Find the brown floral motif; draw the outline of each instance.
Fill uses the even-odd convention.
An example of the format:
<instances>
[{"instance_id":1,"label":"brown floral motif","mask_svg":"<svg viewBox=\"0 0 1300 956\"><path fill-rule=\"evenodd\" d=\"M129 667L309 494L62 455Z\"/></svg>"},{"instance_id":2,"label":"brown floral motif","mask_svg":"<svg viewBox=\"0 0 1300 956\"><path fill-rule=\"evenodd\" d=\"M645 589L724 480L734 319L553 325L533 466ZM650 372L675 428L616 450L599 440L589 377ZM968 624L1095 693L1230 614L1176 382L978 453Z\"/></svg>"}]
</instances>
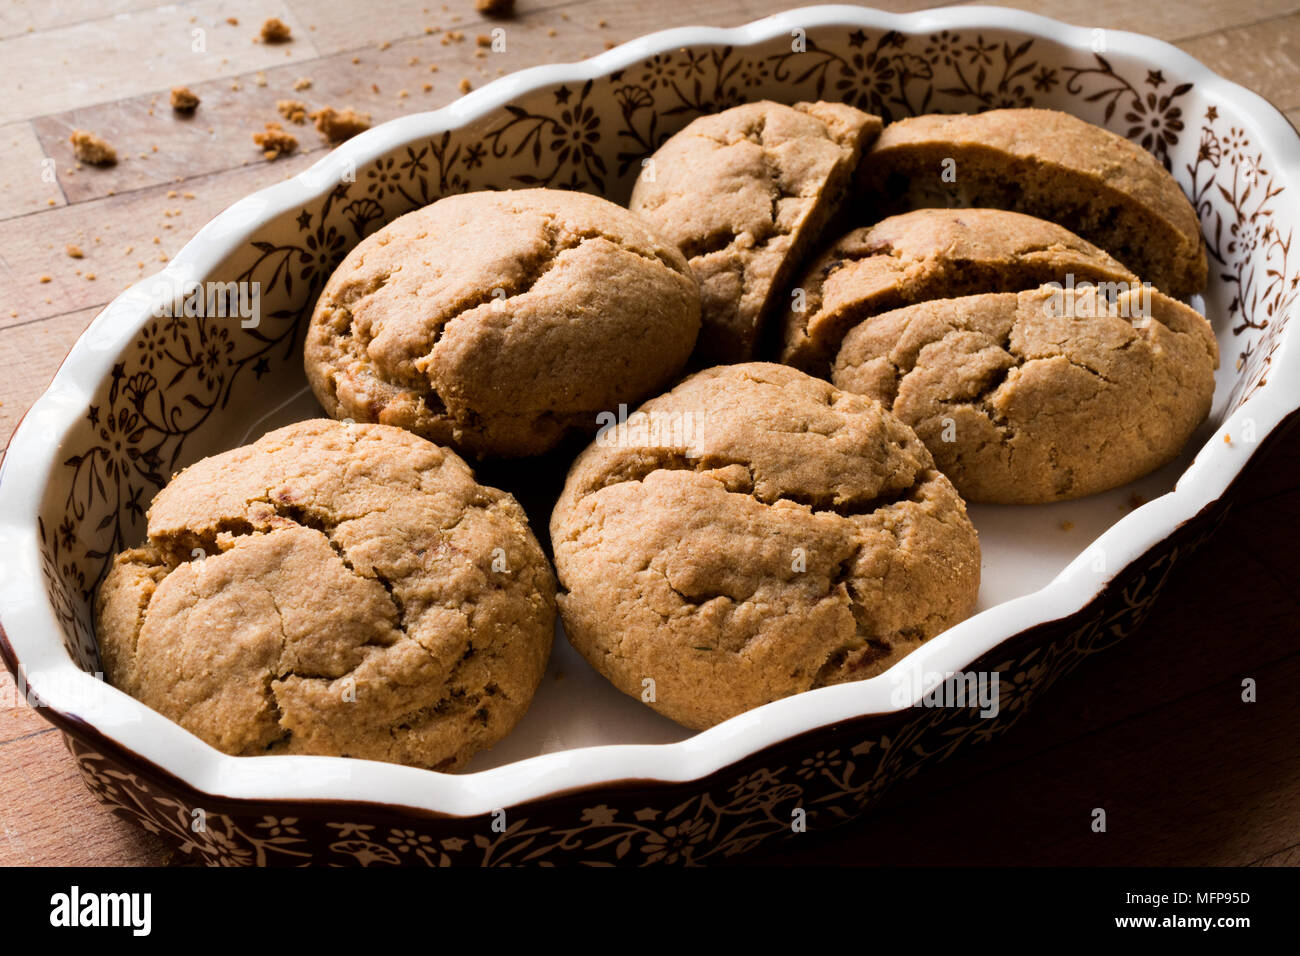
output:
<instances>
[{"instance_id":1,"label":"brown floral motif","mask_svg":"<svg viewBox=\"0 0 1300 956\"><path fill-rule=\"evenodd\" d=\"M505 108L511 119L486 135L485 142L494 158L516 157L530 150L536 172L514 174L514 181L527 186L544 186L561 185L567 188L605 190L606 165L597 148L601 138L599 117L589 100L595 81L588 80L576 94L565 85L553 91L555 113L534 112L509 104ZM477 166L483 153L471 154L470 162ZM566 171L570 174L566 181L561 178Z\"/></svg>"},{"instance_id":2,"label":"brown floral motif","mask_svg":"<svg viewBox=\"0 0 1300 956\"><path fill-rule=\"evenodd\" d=\"M82 749L69 740L69 744L88 787L97 798L113 807L118 814L133 820L144 829L175 844L180 853L203 865L266 865L273 862L284 862L283 858L308 859L313 855L306 846L307 840L298 832L296 816L280 819L263 815L259 821L248 821L242 826L229 816L186 805L157 791L137 774L124 771L111 764L103 755Z\"/></svg>"},{"instance_id":3,"label":"brown floral motif","mask_svg":"<svg viewBox=\"0 0 1300 956\"><path fill-rule=\"evenodd\" d=\"M737 105L752 97L744 94L741 88L752 89L768 81L769 76L779 80L763 61L747 61L737 56L734 48L729 46L706 53L687 49L674 54L662 54L647 61L638 83L623 83L627 70L611 74L615 99L622 115L622 125L617 136L628 145L617 153L617 175L623 176L629 168L654 152L671 133L695 116Z\"/></svg>"},{"instance_id":4,"label":"brown floral motif","mask_svg":"<svg viewBox=\"0 0 1300 956\"><path fill-rule=\"evenodd\" d=\"M1123 118L1130 124L1124 134L1153 153L1169 168L1171 164L1169 149L1176 145L1184 126L1181 107L1175 102L1188 94L1194 86L1190 83L1177 84L1165 90L1166 81L1160 71L1149 71L1144 84L1153 88L1143 93L1134 83L1118 74L1108 59L1100 54L1094 54L1095 65L1084 67L1065 66L1062 71L1067 75L1066 91L1082 97L1085 103L1105 103L1104 122L1109 122L1122 102L1128 106Z\"/></svg>"},{"instance_id":5,"label":"brown floral motif","mask_svg":"<svg viewBox=\"0 0 1300 956\"><path fill-rule=\"evenodd\" d=\"M1300 293L1300 274L1290 256L1294 233L1291 227L1283 233L1276 221L1278 198L1286 189L1265 166L1261 150L1255 149L1242 129L1230 124L1224 130L1215 107L1206 109L1196 159L1185 168L1190 178L1189 192L1200 219L1211 259L1220 267L1220 277L1228 283L1233 294L1228 306L1234 336L1245 336L1234 364L1238 375L1228 404L1235 408L1267 381L1267 374L1283 330L1295 310Z\"/></svg>"}]
</instances>

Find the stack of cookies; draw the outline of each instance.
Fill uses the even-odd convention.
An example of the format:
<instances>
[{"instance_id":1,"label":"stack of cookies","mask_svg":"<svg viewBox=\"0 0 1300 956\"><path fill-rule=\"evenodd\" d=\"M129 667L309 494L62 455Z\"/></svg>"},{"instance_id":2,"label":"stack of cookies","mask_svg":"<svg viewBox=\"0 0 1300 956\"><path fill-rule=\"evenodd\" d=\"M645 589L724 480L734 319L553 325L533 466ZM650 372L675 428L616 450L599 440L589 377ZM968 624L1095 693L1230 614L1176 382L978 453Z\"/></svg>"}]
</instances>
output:
<instances>
[{"instance_id":1,"label":"stack of cookies","mask_svg":"<svg viewBox=\"0 0 1300 956\"><path fill-rule=\"evenodd\" d=\"M1173 459L1210 410L1218 350L1208 322L1183 301L1205 284L1206 258L1194 210L1165 168L1129 141L1061 112L1004 109L973 116L922 116L890 124L844 104L755 102L695 120L659 147L625 208L594 196L544 189L458 194L400 217L356 246L327 283L311 317L304 353L307 378L328 417L298 423L183 470L152 502L146 543L118 555L97 596L97 632L108 680L229 754L334 753L452 770L508 733L525 711L546 666L557 612L574 647L615 686L685 726L700 729L793 693L874 676L975 610L981 553L965 500L1030 505L1089 495L1127 483ZM573 460L548 522L554 570L515 497L479 483L460 454L480 461L567 453L575 437L592 443Z\"/></svg>"}]
</instances>

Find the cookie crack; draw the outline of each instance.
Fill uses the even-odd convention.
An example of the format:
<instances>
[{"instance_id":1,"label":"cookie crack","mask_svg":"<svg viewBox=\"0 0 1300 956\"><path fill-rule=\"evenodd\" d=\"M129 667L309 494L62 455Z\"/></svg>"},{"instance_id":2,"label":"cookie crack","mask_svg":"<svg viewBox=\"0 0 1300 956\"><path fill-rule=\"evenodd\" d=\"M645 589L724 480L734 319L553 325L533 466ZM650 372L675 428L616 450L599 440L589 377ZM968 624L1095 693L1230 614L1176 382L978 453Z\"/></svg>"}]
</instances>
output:
<instances>
[{"instance_id":1,"label":"cookie crack","mask_svg":"<svg viewBox=\"0 0 1300 956\"><path fill-rule=\"evenodd\" d=\"M770 508L791 504L806 508L814 514L834 514L845 518L869 515L913 498L925 482L926 470L918 470L908 485L891 491L884 489L870 497L855 501L840 501L832 494L820 494L789 489L774 495L761 494L757 489L758 479L750 461L710 453L693 458L682 451L671 451L652 458L642 458L628 462L624 468L606 472L583 488L579 496L584 497L614 485L633 482L642 483L654 473L668 471L682 471L705 475L717 481L726 493L744 496ZM744 476L720 473L733 468L743 469Z\"/></svg>"}]
</instances>

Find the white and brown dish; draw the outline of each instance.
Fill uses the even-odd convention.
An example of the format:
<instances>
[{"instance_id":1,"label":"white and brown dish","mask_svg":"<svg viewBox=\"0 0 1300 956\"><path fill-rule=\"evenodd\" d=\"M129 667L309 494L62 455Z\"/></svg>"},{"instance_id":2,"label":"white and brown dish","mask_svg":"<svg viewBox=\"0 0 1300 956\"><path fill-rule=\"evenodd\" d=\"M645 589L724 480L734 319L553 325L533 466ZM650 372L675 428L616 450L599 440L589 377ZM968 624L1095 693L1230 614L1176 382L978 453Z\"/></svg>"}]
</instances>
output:
<instances>
[{"instance_id":1,"label":"white and brown dish","mask_svg":"<svg viewBox=\"0 0 1300 956\"><path fill-rule=\"evenodd\" d=\"M1017 722L1031 700L1087 656L1125 637L1141 622L1175 562L1213 533L1244 467L1300 406L1300 332L1291 320L1300 286L1292 192L1300 188L1300 137L1272 106L1165 43L1132 34L1109 32L1106 57L1092 53L1092 31L1009 10L963 6L903 16L844 6L800 9L734 29L688 28L645 37L585 62L534 68L493 83L438 112L408 116L356 137L295 179L246 198L208 224L162 272L122 293L91 325L13 436L0 476L0 656L65 737L90 788L106 803L205 862L273 864L702 863L769 846L788 833L793 809L804 809L810 828L826 828L867 810L891 784ZM977 612L872 679L797 693L693 734L625 697L594 673L561 638L531 709L510 736L455 775L348 758L289 755L230 757L94 675L101 670L91 624L93 594L114 553L144 539L143 509L174 470L319 412L302 371L300 339L321 288L347 251L395 217L453 192L532 185L579 188L625 203L644 159L694 117L759 98L789 103L836 99L889 120L917 114L1035 106L1066 111L1132 139L1170 170L1195 208L1212 267L1198 307L1212 322L1221 356L1210 415L1175 461L1127 486L1077 501L1027 507L970 505L984 555ZM165 308L195 283L260 282L262 317L257 326ZM998 673L997 708L921 706L933 674ZM551 481L494 464L478 480L505 489ZM578 145L538 154L520 145L539 134ZM968 50L935 42L956 33L990 63L973 70ZM208 821L201 833L188 825L199 807Z\"/></svg>"}]
</instances>

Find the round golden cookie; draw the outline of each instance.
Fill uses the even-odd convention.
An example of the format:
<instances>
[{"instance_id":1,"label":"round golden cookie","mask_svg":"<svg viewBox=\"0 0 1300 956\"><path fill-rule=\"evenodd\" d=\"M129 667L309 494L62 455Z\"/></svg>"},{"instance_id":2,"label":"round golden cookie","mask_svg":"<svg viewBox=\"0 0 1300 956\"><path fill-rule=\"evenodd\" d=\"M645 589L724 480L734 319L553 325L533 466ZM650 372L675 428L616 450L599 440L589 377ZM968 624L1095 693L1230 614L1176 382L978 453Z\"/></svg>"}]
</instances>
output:
<instances>
[{"instance_id":1,"label":"round golden cookie","mask_svg":"<svg viewBox=\"0 0 1300 956\"><path fill-rule=\"evenodd\" d=\"M554 446L570 430L594 432L599 412L652 395L675 377L692 350L699 328L699 287L680 251L626 209L594 196L558 189L456 194L396 219L352 250L326 284L311 319L305 346L305 368L314 393L330 416L395 425L476 456L536 455Z\"/></svg>"},{"instance_id":2,"label":"round golden cookie","mask_svg":"<svg viewBox=\"0 0 1300 956\"><path fill-rule=\"evenodd\" d=\"M967 499L1000 503L1038 503L1081 497L1125 484L1171 461L1211 409L1218 347L1210 325L1198 312L1148 287L1123 293L1112 304L1092 286L1075 288L1074 294L1050 285L1033 290L928 301L873 317L848 332L831 376L838 387L881 401L914 429L933 454L937 464Z\"/></svg>"},{"instance_id":3,"label":"round golden cookie","mask_svg":"<svg viewBox=\"0 0 1300 956\"><path fill-rule=\"evenodd\" d=\"M1207 257L1196 212L1179 184L1154 155L1120 135L1060 111L1029 108L991 110L977 114L928 114L900 120L886 127L863 163L864 191L883 213L918 206L970 206L1009 209L1054 221L1116 257L1123 265L1168 294L1183 297L1200 291L1207 279Z\"/></svg>"},{"instance_id":4,"label":"round golden cookie","mask_svg":"<svg viewBox=\"0 0 1300 956\"><path fill-rule=\"evenodd\" d=\"M763 336L763 326L808 245L816 239L849 190L862 153L881 130L881 119L843 104L818 102L789 106L761 100L697 118L661 146L636 184L628 206L681 248L702 285L703 321L696 357L700 364L752 360Z\"/></svg>"},{"instance_id":5,"label":"round golden cookie","mask_svg":"<svg viewBox=\"0 0 1300 956\"><path fill-rule=\"evenodd\" d=\"M524 714L545 668L554 631L554 576L516 501L504 492L479 485L461 458L399 428L319 420L291 424L247 445L200 461L178 474L157 494L148 512L148 542L118 555L96 598L97 637L108 681L230 755L290 753L362 757L448 771L503 737Z\"/></svg>"},{"instance_id":6,"label":"round golden cookie","mask_svg":"<svg viewBox=\"0 0 1300 956\"><path fill-rule=\"evenodd\" d=\"M1055 223L1018 213L995 209L943 209L925 208L894 216L868 227L855 229L838 239L807 268L797 287L805 293L784 315L781 361L817 375L827 375L845 332L868 317L920 301L979 293L1018 291L1053 281L1102 282L1136 286L1139 280L1111 256Z\"/></svg>"},{"instance_id":7,"label":"round golden cookie","mask_svg":"<svg viewBox=\"0 0 1300 956\"><path fill-rule=\"evenodd\" d=\"M615 686L689 728L704 728L764 703L824 685L871 677L973 611L979 586L981 552L963 502L914 433L877 403L785 366L753 362L698 372L600 436L574 463L550 521L562 618L571 644Z\"/></svg>"}]
</instances>

